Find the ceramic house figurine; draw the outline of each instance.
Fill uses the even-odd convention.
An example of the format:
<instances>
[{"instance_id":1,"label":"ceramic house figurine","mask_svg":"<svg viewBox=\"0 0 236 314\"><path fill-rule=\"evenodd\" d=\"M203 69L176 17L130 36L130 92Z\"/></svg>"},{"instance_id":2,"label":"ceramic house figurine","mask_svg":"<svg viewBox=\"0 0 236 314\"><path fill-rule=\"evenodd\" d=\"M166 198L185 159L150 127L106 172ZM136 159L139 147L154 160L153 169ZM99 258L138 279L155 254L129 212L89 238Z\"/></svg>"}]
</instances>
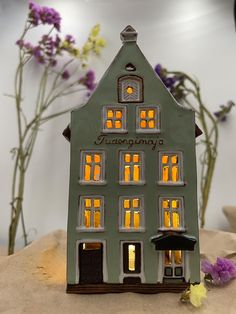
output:
<instances>
[{"instance_id":1,"label":"ceramic house figurine","mask_svg":"<svg viewBox=\"0 0 236 314\"><path fill-rule=\"evenodd\" d=\"M179 105L171 95L157 76L137 45L137 33L130 25L121 32L122 47L101 80L93 94L84 106L72 112L70 127L63 133L70 138L71 152L67 256L67 293L99 293L132 291L146 293L183 291L190 283L200 283L199 256L197 194L195 147L195 138L200 131L195 124L194 112Z\"/></svg>"}]
</instances>

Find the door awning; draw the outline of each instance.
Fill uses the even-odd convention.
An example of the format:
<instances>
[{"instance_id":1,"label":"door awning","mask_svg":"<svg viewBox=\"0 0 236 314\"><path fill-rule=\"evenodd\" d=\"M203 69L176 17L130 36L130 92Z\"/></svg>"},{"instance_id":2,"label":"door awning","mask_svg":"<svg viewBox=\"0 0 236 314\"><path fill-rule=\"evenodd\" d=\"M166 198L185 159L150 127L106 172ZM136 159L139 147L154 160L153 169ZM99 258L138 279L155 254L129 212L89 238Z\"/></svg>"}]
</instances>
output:
<instances>
[{"instance_id":1,"label":"door awning","mask_svg":"<svg viewBox=\"0 0 236 314\"><path fill-rule=\"evenodd\" d=\"M156 251L157 250L182 250L193 251L197 240L194 236L192 236L181 233L171 231L168 231L161 233L151 237L151 242L155 244Z\"/></svg>"}]
</instances>

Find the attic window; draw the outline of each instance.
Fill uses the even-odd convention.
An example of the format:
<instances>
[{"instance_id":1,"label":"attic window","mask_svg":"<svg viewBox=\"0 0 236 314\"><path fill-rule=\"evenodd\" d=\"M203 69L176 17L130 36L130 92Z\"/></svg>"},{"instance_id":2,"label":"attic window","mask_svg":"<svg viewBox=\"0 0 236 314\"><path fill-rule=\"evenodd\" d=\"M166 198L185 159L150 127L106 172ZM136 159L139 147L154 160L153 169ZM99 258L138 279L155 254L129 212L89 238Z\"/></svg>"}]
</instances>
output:
<instances>
[{"instance_id":1,"label":"attic window","mask_svg":"<svg viewBox=\"0 0 236 314\"><path fill-rule=\"evenodd\" d=\"M121 107L113 106L104 106L103 109L103 114L102 118L103 122L103 132L108 133L124 133L127 131L126 126L126 108L125 106Z\"/></svg>"},{"instance_id":2,"label":"attic window","mask_svg":"<svg viewBox=\"0 0 236 314\"><path fill-rule=\"evenodd\" d=\"M132 75L127 75L129 76L124 76L119 78L118 81L118 98L119 102L142 102L143 100L143 83L142 78Z\"/></svg>"},{"instance_id":3,"label":"attic window","mask_svg":"<svg viewBox=\"0 0 236 314\"><path fill-rule=\"evenodd\" d=\"M136 131L139 133L156 133L160 132L160 112L159 107L155 106L137 106L136 117Z\"/></svg>"}]
</instances>

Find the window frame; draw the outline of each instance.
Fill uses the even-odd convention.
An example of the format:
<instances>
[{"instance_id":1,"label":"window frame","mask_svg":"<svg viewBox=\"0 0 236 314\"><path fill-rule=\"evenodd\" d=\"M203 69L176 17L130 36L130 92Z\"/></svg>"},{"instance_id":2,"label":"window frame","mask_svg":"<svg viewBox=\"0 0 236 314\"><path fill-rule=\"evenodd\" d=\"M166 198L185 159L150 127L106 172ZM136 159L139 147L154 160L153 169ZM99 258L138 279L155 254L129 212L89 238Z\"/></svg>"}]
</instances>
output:
<instances>
[{"instance_id":1,"label":"window frame","mask_svg":"<svg viewBox=\"0 0 236 314\"><path fill-rule=\"evenodd\" d=\"M127 124L128 119L127 118L127 106L123 105L104 105L102 109L102 123L101 121L102 129L102 133L110 133L108 134L117 133L115 134L119 133L121 134L128 133ZM106 121L108 120L107 115L107 110L110 110L121 110L122 112L122 119L121 117L122 124L122 128L120 129L110 128L112 129L107 129L105 125Z\"/></svg>"},{"instance_id":2,"label":"window frame","mask_svg":"<svg viewBox=\"0 0 236 314\"><path fill-rule=\"evenodd\" d=\"M141 104L143 105L137 105L136 108L136 133L152 133L161 133L161 115L160 106L156 105L147 105ZM154 119L156 123L156 128L150 129L144 129L140 128L140 123L141 119L140 118L140 114L139 114L142 109L145 110L149 110L153 109L157 111L156 112L157 117Z\"/></svg>"},{"instance_id":3,"label":"window frame","mask_svg":"<svg viewBox=\"0 0 236 314\"><path fill-rule=\"evenodd\" d=\"M124 150L120 150L119 153L119 184L122 185L139 185L137 186L144 185L145 183L145 155L144 151L134 151ZM138 163L140 165L140 177L142 179L136 182L132 181L126 182L124 180L124 171L125 167L124 156L126 154L132 154L130 155L139 154L140 156L140 162ZM136 165L137 163L132 162L128 163L132 166Z\"/></svg>"},{"instance_id":4,"label":"window frame","mask_svg":"<svg viewBox=\"0 0 236 314\"><path fill-rule=\"evenodd\" d=\"M144 101L144 89L143 78L139 76L135 75L132 75L128 74L130 75L125 75L118 78L118 85L117 83L118 89L118 102L121 103L139 103ZM133 80L138 82L139 86L139 98L133 99L135 100L130 100L124 99L123 90L122 88L123 84L122 84L125 80L129 80L127 79Z\"/></svg>"},{"instance_id":5,"label":"window frame","mask_svg":"<svg viewBox=\"0 0 236 314\"><path fill-rule=\"evenodd\" d=\"M105 207L104 196L102 195L81 195L79 198L79 203L78 201L79 206L78 210L77 225L76 230L80 232L101 232L105 230ZM85 199L90 199L94 200L95 199L101 199L100 214L101 219L100 217L101 226L97 228L93 226L92 222L91 224L92 226L88 228L84 225L84 210L85 212L86 208L84 205L85 201ZM94 213L97 209L94 205L90 207L91 213L91 221L94 222Z\"/></svg>"},{"instance_id":6,"label":"window frame","mask_svg":"<svg viewBox=\"0 0 236 314\"><path fill-rule=\"evenodd\" d=\"M106 183L106 151L104 150L95 150L83 149L85 150L80 150L80 170L79 183L82 185L105 185ZM102 158L101 165L101 175L102 179L98 181L91 180L87 181L84 179L85 169L86 161L85 163L86 154L93 154L93 155L97 154L101 154ZM94 164L93 167L94 169Z\"/></svg>"},{"instance_id":7,"label":"window frame","mask_svg":"<svg viewBox=\"0 0 236 314\"><path fill-rule=\"evenodd\" d=\"M119 197L119 231L122 232L145 232L145 221L144 202L144 196L142 195L123 195ZM134 218L133 213L134 211L138 211L137 210L136 208L132 206L132 200L138 198L139 198L140 202L140 204L138 208L140 210L138 210L140 214L140 227L138 228L136 228L133 226L129 228L125 228L125 214L126 210L123 205L125 199L129 199L131 201L131 205L129 210L132 212L131 217L131 225L133 225Z\"/></svg>"},{"instance_id":8,"label":"window frame","mask_svg":"<svg viewBox=\"0 0 236 314\"><path fill-rule=\"evenodd\" d=\"M158 169L159 171L158 176L158 180L157 184L159 185L168 186L183 186L185 185L184 178L184 173L183 156L183 152L179 150L173 151L175 150L160 150L162 151L158 151L158 159L157 157L158 163ZM166 182L162 180L162 156L164 155L168 155L168 156L172 155L176 155L178 156L179 174L179 181L174 182L172 181L168 181ZM173 165L168 162L167 165Z\"/></svg>"},{"instance_id":9,"label":"window frame","mask_svg":"<svg viewBox=\"0 0 236 314\"><path fill-rule=\"evenodd\" d=\"M184 197L180 196L175 196L177 197L171 196L172 197L165 196L161 196L160 195L158 204L159 206L159 229L157 230L162 231L169 231L182 232L186 230L185 228L184 209ZM167 210L163 208L162 204L163 200L170 200L170 202L173 200L178 200L180 203L180 205L178 209L173 209L172 206L172 204L168 210L170 211L171 215L171 222L172 220L172 215L174 211L177 211L179 213L180 221L180 226L178 229L173 227L168 228L164 226L164 211Z\"/></svg>"}]
</instances>

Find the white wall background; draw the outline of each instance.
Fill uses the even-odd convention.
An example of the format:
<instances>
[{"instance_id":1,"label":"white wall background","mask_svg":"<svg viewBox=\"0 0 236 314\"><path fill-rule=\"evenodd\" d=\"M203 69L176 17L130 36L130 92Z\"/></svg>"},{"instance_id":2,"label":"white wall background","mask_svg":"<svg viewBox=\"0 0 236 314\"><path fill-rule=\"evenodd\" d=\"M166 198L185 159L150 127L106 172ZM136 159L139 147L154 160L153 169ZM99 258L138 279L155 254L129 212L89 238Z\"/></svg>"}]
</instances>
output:
<instances>
[{"instance_id":1,"label":"white wall background","mask_svg":"<svg viewBox=\"0 0 236 314\"><path fill-rule=\"evenodd\" d=\"M101 23L103 36L107 41L107 46L98 60L92 60L92 65L99 79L116 54L121 44L119 37L120 31L128 24L133 25L139 33L138 42L142 50L152 65L160 62L170 69L184 71L197 77L201 83L203 98L208 107L212 112L218 109L218 105L224 103L230 99L236 101L236 81L235 77L236 61L236 36L233 20L233 0L147 0L56 0L39 0L38 3L56 8L61 14L63 18L62 34L70 33L75 35L81 44L86 37L90 28L97 22ZM69 121L69 114L50 122L45 126L39 136L27 178L24 207L27 228L30 232L30 241L52 230L59 228L66 229L67 217L67 207L69 172L69 145L60 134ZM27 14L27 0L0 0L0 115L1 119L0 128L0 239L2 245L6 244L10 213L10 191L13 162L9 152L17 143L17 135L15 111L13 100L2 95L13 91L13 78L16 65L17 50L14 44L19 36ZM227 122L221 126L220 133L219 154L207 214L207 228L227 229L227 223L222 213L222 206L226 204L236 205L235 181L236 173L236 148L235 144L236 130L236 107ZM33 105L34 94L31 88L36 74L32 71L28 79L25 95L26 101L26 112L30 113ZM18 233L18 242L21 243L21 229ZM36 235L33 230L38 230Z\"/></svg>"}]
</instances>

